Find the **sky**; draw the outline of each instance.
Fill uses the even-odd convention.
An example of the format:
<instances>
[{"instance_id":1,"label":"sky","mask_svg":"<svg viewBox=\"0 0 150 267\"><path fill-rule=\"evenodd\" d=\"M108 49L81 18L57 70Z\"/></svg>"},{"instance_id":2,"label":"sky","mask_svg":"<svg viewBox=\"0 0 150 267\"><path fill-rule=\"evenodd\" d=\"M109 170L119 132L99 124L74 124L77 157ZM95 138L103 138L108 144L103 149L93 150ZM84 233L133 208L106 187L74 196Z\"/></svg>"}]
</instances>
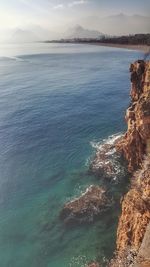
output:
<instances>
[{"instance_id":1,"label":"sky","mask_svg":"<svg viewBox=\"0 0 150 267\"><path fill-rule=\"evenodd\" d=\"M3 33L1 37L7 34L10 29L15 28L23 28L31 26L36 26L48 29L54 32L63 31L69 27L78 24L83 24L88 27L95 25L96 28L96 23L91 25L91 19L90 19L88 24L88 18L96 18L102 18L120 13L123 13L128 15L141 14L139 15L149 16L150 6L150 0L85 0L0 0L0 33Z\"/></svg>"}]
</instances>

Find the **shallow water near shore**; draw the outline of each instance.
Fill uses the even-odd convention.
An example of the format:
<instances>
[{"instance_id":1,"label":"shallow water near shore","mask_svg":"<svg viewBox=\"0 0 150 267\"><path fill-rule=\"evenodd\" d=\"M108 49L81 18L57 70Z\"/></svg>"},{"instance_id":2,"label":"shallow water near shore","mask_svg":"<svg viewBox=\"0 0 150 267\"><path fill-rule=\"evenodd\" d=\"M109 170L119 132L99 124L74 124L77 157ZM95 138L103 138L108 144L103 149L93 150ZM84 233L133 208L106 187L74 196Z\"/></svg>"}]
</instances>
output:
<instances>
[{"instance_id":1,"label":"shallow water near shore","mask_svg":"<svg viewBox=\"0 0 150 267\"><path fill-rule=\"evenodd\" d=\"M124 112L129 103L129 90L130 86L128 69L130 63L140 57L142 53L120 49L84 45L36 44L37 45L12 46L2 47L0 58L0 91L1 95L0 102L0 166L0 266L5 267L80 267L90 260L107 258L111 257L114 248L117 219L119 212L119 205L115 205L111 211L98 218L93 224L69 228L65 227L60 220L59 215L64 203L78 196L92 184L101 184L113 192L114 196L119 199L124 184L103 182L88 174L88 163L95 151L91 144L99 144L103 139L107 139L112 135L123 132L126 126L124 120Z\"/></svg>"}]
</instances>

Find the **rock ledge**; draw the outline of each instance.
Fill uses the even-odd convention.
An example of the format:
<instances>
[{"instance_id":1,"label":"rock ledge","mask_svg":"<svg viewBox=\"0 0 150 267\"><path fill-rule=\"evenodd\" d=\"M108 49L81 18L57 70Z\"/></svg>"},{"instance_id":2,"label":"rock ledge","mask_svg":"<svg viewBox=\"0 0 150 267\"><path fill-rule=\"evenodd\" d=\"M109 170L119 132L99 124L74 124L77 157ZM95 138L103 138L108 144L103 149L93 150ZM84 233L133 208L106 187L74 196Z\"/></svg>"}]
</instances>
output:
<instances>
[{"instance_id":1,"label":"rock ledge","mask_svg":"<svg viewBox=\"0 0 150 267\"><path fill-rule=\"evenodd\" d=\"M81 196L81 197L75 199L70 202L65 204L62 211L61 212L60 216L63 220L65 224L76 224L76 223L80 224L86 222L91 223L89 222L93 222L94 218L98 215L105 211L111 206L112 202L113 201L110 201L106 195L106 191L101 187L91 185Z\"/></svg>"}]
</instances>

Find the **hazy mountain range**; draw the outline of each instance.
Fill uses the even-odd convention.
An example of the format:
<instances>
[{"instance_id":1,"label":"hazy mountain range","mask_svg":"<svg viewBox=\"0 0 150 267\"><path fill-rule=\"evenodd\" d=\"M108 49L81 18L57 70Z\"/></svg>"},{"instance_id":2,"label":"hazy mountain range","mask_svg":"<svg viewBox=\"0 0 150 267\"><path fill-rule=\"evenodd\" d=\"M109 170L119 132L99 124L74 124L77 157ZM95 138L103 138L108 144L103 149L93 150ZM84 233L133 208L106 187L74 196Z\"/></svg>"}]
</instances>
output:
<instances>
[{"instance_id":1,"label":"hazy mountain range","mask_svg":"<svg viewBox=\"0 0 150 267\"><path fill-rule=\"evenodd\" d=\"M9 40L9 41L13 43L13 42L15 43L19 43L23 42L21 43L32 42L38 41L40 40L39 36L38 36L33 32L29 30L17 29L12 33L12 35Z\"/></svg>"},{"instance_id":2,"label":"hazy mountain range","mask_svg":"<svg viewBox=\"0 0 150 267\"><path fill-rule=\"evenodd\" d=\"M85 27L89 24L91 28L102 31L106 34L113 35L124 35L140 33L150 33L150 17L148 17L136 14L131 16L121 13L116 15L110 16L104 18L94 17L93 16L82 19L79 23L80 23Z\"/></svg>"},{"instance_id":3,"label":"hazy mountain range","mask_svg":"<svg viewBox=\"0 0 150 267\"><path fill-rule=\"evenodd\" d=\"M40 27L39 31L37 26L35 31L33 28L32 30L24 29L16 29L12 34L9 40L10 42L15 43L21 43L38 41L47 40L57 39L64 38L68 39L79 38L99 38L103 35L101 32L93 30L90 30L86 29L79 25L77 25L71 28L70 28L62 34L55 34L50 32L43 29L43 32L41 28Z\"/></svg>"},{"instance_id":4,"label":"hazy mountain range","mask_svg":"<svg viewBox=\"0 0 150 267\"><path fill-rule=\"evenodd\" d=\"M98 38L103 35L123 35L141 33L150 33L150 17L138 15L129 16L121 13L121 14L116 15L103 18L95 17L87 17L79 21L79 25L73 26L69 25L68 29L60 32L53 32L40 26L41 25L35 25L29 26L25 28L14 29L10 31L9 37L7 41L14 42L29 42L46 40L50 40L64 38Z\"/></svg>"},{"instance_id":5,"label":"hazy mountain range","mask_svg":"<svg viewBox=\"0 0 150 267\"><path fill-rule=\"evenodd\" d=\"M76 38L100 38L103 34L104 36L104 34L98 31L94 30L90 30L82 27L83 26L77 25L76 26L71 28L67 30L64 37L67 38L71 38L69 39Z\"/></svg>"}]
</instances>

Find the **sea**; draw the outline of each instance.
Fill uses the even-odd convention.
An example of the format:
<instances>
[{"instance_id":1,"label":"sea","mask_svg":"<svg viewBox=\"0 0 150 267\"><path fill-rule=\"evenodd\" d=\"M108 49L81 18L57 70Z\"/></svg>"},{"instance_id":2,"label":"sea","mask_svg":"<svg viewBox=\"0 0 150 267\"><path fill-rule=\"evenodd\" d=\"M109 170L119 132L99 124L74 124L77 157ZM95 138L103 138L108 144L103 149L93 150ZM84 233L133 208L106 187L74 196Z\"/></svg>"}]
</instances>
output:
<instances>
[{"instance_id":1,"label":"sea","mask_svg":"<svg viewBox=\"0 0 150 267\"><path fill-rule=\"evenodd\" d=\"M53 44L36 43L32 44L0 44L0 51L0 267L84 267L89 261L98 260L104 267L115 251L115 242L117 225L120 208L118 204L90 224L78 225L71 227L66 226L60 217L60 213L65 203L81 195L91 185L103 185L119 200L122 196L126 181L103 181L89 172L89 165L95 154L95 145L120 135L127 129L124 117L126 109L130 103L129 95L130 87L130 81L129 66L131 62L143 57L142 52L123 49L81 44Z\"/></svg>"}]
</instances>

